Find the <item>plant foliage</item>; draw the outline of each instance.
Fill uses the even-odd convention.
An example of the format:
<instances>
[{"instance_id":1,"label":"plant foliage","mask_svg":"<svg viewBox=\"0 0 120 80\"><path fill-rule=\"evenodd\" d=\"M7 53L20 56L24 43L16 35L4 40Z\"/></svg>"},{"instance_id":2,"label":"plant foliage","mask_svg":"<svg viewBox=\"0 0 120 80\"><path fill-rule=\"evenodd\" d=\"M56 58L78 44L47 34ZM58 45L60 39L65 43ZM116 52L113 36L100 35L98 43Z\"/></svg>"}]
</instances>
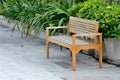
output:
<instances>
[{"instance_id":1,"label":"plant foliage","mask_svg":"<svg viewBox=\"0 0 120 80\"><path fill-rule=\"evenodd\" d=\"M95 20L100 22L100 29L99 29L101 33L102 31L104 38L119 38L120 40L120 5L116 5L118 4L111 2L113 3L109 3L102 0L88 0L81 4L81 3L73 5L72 8L69 9L68 11L69 11L71 15L79 17L88 19Z\"/></svg>"},{"instance_id":2,"label":"plant foliage","mask_svg":"<svg viewBox=\"0 0 120 80\"><path fill-rule=\"evenodd\" d=\"M34 34L37 35L42 31L45 30L46 27L51 26L56 26L67 25L68 21L69 15L67 11L67 9L68 9L73 5L74 1L72 0L6 0L6 2L4 2L4 7L5 7L4 11L4 15L7 19L12 20L17 20L17 21L22 23L23 27L22 26L22 31L24 34L26 31L28 36L30 32L34 31ZM52 33L54 33L53 31Z\"/></svg>"}]
</instances>

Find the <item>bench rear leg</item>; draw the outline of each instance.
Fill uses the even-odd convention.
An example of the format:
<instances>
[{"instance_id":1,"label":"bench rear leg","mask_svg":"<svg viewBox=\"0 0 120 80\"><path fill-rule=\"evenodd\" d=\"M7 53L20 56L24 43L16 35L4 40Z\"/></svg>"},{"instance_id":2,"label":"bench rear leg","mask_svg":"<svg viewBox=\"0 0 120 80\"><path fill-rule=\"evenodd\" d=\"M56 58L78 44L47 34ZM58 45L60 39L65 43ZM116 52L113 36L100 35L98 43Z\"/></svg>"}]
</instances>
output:
<instances>
[{"instance_id":1,"label":"bench rear leg","mask_svg":"<svg viewBox=\"0 0 120 80\"><path fill-rule=\"evenodd\" d=\"M49 43L50 42L46 41L46 54L47 56L45 57L49 58Z\"/></svg>"},{"instance_id":2,"label":"bench rear leg","mask_svg":"<svg viewBox=\"0 0 120 80\"><path fill-rule=\"evenodd\" d=\"M99 49L99 68L102 68L103 64L102 63L102 49L103 48Z\"/></svg>"}]
</instances>

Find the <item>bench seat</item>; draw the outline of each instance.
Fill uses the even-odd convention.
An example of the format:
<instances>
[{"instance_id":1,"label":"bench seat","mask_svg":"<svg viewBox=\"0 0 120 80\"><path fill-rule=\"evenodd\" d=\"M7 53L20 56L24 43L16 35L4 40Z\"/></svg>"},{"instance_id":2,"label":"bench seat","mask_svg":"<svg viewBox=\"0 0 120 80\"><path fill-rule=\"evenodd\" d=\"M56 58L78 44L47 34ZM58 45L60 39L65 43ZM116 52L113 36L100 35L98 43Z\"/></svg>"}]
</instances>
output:
<instances>
[{"instance_id":1,"label":"bench seat","mask_svg":"<svg viewBox=\"0 0 120 80\"><path fill-rule=\"evenodd\" d=\"M52 43L52 41L61 42L59 43L63 42L61 43L72 45L72 37L70 36L63 35L59 35L57 36L50 36L49 39ZM84 40L77 38L76 41L76 45L89 45L91 43Z\"/></svg>"}]
</instances>

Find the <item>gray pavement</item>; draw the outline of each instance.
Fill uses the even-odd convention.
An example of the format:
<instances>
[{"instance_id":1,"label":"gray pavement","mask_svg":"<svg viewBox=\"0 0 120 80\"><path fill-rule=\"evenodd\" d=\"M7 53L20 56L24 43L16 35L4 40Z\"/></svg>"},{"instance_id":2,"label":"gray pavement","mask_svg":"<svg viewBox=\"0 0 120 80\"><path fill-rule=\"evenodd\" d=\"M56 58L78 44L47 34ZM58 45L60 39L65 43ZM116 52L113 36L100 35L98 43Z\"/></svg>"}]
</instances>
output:
<instances>
[{"instance_id":1,"label":"gray pavement","mask_svg":"<svg viewBox=\"0 0 120 80\"><path fill-rule=\"evenodd\" d=\"M11 32L11 28L10 27L0 26L0 80L120 80L120 68L113 65L108 64L104 63L102 69L99 69L98 65L98 61L97 61L91 57L86 55L80 54L77 55L77 71L72 71L71 62L71 58L69 54L69 50L65 48L61 51L59 46L52 44L50 44L50 59L46 59L45 43L45 39L38 38L34 39L33 36L21 38L21 34L20 32L16 30L13 32Z\"/></svg>"}]
</instances>

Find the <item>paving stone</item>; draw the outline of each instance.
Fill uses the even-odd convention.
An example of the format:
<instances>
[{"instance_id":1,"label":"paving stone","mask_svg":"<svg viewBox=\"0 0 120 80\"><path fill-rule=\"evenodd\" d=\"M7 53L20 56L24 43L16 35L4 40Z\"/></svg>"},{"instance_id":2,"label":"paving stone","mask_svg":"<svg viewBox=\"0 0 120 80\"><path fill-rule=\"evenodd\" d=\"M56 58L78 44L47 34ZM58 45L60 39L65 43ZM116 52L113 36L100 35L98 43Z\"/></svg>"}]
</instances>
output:
<instances>
[{"instance_id":1,"label":"paving stone","mask_svg":"<svg viewBox=\"0 0 120 80\"><path fill-rule=\"evenodd\" d=\"M87 79L92 80L119 80L120 78L120 68L109 64L103 63L103 68L101 69L99 69L98 65L98 61L89 56L85 55L79 53L77 56L77 71L72 71L71 62L71 58L69 54L69 50L65 48L62 49L64 50L60 50L60 48L58 45L50 44L50 59L46 59L45 42L45 40L40 38L38 38L34 39L33 36L21 38L21 34L19 31L15 30L15 32L11 32L11 28L8 27L6 28L5 29L3 25L1 28L0 26L0 80L89 80ZM40 35L43 36L45 35Z\"/></svg>"}]
</instances>

